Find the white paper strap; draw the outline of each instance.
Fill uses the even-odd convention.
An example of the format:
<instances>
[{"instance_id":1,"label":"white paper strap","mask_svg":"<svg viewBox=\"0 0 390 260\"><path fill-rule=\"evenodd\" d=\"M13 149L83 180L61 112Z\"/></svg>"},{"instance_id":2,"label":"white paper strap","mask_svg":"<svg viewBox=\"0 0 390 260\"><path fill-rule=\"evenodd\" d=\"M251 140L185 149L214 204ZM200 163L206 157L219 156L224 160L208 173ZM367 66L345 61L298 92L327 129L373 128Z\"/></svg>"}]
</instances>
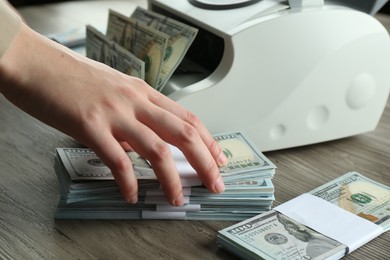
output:
<instances>
[{"instance_id":1,"label":"white paper strap","mask_svg":"<svg viewBox=\"0 0 390 260\"><path fill-rule=\"evenodd\" d=\"M142 211L142 219L152 219L171 220L185 220L186 218L186 212L164 212L150 211L144 210L146 211Z\"/></svg>"},{"instance_id":2,"label":"white paper strap","mask_svg":"<svg viewBox=\"0 0 390 260\"><path fill-rule=\"evenodd\" d=\"M274 208L275 210L300 223L347 246L349 250L348 254L384 232L382 227L332 204L327 201L313 195L305 193L297 197Z\"/></svg>"},{"instance_id":3,"label":"white paper strap","mask_svg":"<svg viewBox=\"0 0 390 260\"><path fill-rule=\"evenodd\" d=\"M197 212L201 210L201 205L199 204L186 204L184 205L179 207L175 206L162 204L158 204L157 206L156 204L156 211L163 212L186 212L193 211Z\"/></svg>"}]
</instances>

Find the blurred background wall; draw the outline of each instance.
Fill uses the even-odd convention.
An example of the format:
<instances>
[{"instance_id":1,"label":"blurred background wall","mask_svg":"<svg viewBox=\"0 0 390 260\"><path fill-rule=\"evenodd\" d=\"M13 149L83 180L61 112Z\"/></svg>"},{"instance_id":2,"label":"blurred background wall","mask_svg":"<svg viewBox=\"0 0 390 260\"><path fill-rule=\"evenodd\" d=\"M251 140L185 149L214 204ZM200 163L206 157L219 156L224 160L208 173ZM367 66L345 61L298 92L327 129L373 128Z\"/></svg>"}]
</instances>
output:
<instances>
[{"instance_id":1,"label":"blurred background wall","mask_svg":"<svg viewBox=\"0 0 390 260\"><path fill-rule=\"evenodd\" d=\"M9 2L13 4L15 6L19 6L30 5L47 3L60 2L65 0L9 0ZM385 13L390 13L390 2L388 2L381 8L380 12ZM360 1L358 0L349 0L352 1ZM69 1L73 1L71 0L66 0ZM130 1L132 0L128 0Z\"/></svg>"}]
</instances>

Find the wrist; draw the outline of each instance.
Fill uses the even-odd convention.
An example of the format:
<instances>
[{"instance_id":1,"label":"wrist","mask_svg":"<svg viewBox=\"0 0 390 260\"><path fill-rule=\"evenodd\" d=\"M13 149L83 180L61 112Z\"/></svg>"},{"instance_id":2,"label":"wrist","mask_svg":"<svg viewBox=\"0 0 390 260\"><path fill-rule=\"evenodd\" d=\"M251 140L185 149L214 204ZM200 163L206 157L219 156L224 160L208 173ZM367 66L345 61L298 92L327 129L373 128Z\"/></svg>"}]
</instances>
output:
<instances>
[{"instance_id":1,"label":"wrist","mask_svg":"<svg viewBox=\"0 0 390 260\"><path fill-rule=\"evenodd\" d=\"M25 95L35 95L42 91L46 91L55 86L60 77L64 77L67 74L71 74L74 69L74 60L73 53L68 49L31 30L28 26L22 23L18 34L11 45L0 60L0 92L8 99L19 106L19 98Z\"/></svg>"}]
</instances>

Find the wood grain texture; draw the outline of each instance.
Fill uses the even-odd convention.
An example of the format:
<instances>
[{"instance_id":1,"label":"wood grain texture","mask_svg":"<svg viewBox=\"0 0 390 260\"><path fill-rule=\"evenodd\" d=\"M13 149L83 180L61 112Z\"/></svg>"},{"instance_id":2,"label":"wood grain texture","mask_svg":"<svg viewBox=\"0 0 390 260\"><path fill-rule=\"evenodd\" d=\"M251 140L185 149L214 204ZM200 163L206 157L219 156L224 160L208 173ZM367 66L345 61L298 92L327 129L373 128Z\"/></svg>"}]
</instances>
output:
<instances>
[{"instance_id":1,"label":"wood grain texture","mask_svg":"<svg viewBox=\"0 0 390 260\"><path fill-rule=\"evenodd\" d=\"M104 220L84 221L80 220L64 221L55 221L53 217L59 196L58 185L54 170L54 151L56 147L75 147L80 146L74 140L32 118L16 108L0 95L0 259L234 259L236 258L217 247L216 240L217 231L234 223L219 221L118 221ZM376 130L365 134L319 144L265 153L278 167L274 180L276 200L275 206L323 184L349 171L354 170L386 185L390 185L390 102L388 102L380 122ZM388 231L344 258L347 259L388 259L390 252L390 235ZM390 17L381 14L378 19L390 29Z\"/></svg>"}]
</instances>

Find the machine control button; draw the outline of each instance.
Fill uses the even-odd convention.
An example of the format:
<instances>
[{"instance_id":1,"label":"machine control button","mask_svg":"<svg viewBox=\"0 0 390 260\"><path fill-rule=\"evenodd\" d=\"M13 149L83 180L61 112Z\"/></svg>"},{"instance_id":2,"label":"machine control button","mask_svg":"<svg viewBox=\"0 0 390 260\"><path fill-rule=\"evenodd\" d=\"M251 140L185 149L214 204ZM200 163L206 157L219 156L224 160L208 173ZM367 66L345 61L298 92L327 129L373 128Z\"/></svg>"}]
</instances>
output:
<instances>
[{"instance_id":1,"label":"machine control button","mask_svg":"<svg viewBox=\"0 0 390 260\"><path fill-rule=\"evenodd\" d=\"M278 124L271 127L270 131L270 135L271 139L275 140L280 138L285 135L286 131L286 127L282 124Z\"/></svg>"},{"instance_id":2,"label":"machine control button","mask_svg":"<svg viewBox=\"0 0 390 260\"><path fill-rule=\"evenodd\" d=\"M310 129L315 130L319 129L328 121L330 114L330 113L327 107L323 106L320 106L316 107L309 112L307 119L307 125L309 128Z\"/></svg>"},{"instance_id":3,"label":"machine control button","mask_svg":"<svg viewBox=\"0 0 390 260\"><path fill-rule=\"evenodd\" d=\"M346 97L346 103L349 108L356 110L365 107L372 99L376 91L376 84L374 78L370 74L364 73L354 78L351 82L347 90Z\"/></svg>"}]
</instances>

